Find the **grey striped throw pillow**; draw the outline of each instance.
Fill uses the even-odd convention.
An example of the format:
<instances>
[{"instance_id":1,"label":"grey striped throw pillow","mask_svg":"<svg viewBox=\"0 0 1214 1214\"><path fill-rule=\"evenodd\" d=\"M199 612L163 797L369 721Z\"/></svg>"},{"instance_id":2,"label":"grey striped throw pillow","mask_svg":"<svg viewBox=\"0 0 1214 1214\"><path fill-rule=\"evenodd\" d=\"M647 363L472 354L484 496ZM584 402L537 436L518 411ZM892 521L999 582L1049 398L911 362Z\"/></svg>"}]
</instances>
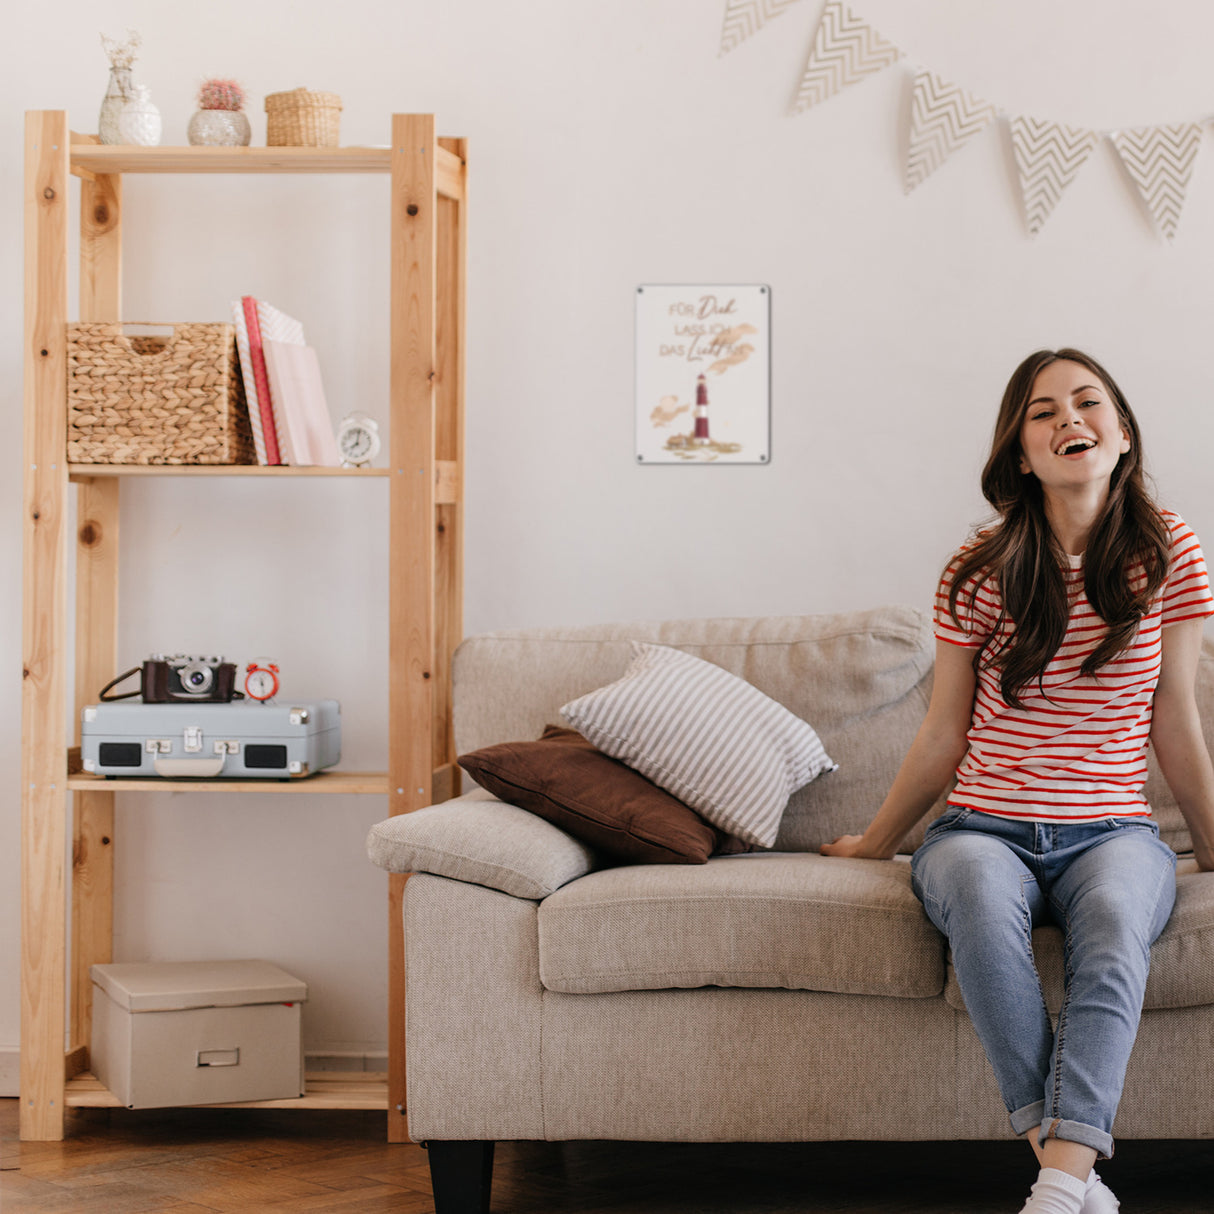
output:
<instances>
[{"instance_id":1,"label":"grey striped throw pillow","mask_svg":"<svg viewBox=\"0 0 1214 1214\"><path fill-rule=\"evenodd\" d=\"M622 761L679 799L720 829L763 847L772 847L790 794L821 774L837 769L812 727L752 685L711 663L671 647L633 642L633 657L621 679L564 705L560 713L601 751Z\"/></svg>"}]
</instances>

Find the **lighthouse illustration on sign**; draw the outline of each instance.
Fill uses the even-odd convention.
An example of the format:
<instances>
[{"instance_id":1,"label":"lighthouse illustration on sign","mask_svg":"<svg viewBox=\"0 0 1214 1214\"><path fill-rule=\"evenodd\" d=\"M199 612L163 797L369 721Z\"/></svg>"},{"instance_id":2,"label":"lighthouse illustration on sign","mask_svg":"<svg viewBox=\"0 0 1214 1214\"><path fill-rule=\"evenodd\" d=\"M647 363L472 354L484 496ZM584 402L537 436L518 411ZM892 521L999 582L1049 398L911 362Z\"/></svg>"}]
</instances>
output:
<instances>
[{"instance_id":1,"label":"lighthouse illustration on sign","mask_svg":"<svg viewBox=\"0 0 1214 1214\"><path fill-rule=\"evenodd\" d=\"M636 329L637 387L636 401L637 459L639 463L767 463L769 450L769 292L766 286L696 286L643 286L638 288Z\"/></svg>"},{"instance_id":2,"label":"lighthouse illustration on sign","mask_svg":"<svg viewBox=\"0 0 1214 1214\"><path fill-rule=\"evenodd\" d=\"M708 402L706 379L705 374L700 374L697 378L694 439L697 446L709 443Z\"/></svg>"}]
</instances>

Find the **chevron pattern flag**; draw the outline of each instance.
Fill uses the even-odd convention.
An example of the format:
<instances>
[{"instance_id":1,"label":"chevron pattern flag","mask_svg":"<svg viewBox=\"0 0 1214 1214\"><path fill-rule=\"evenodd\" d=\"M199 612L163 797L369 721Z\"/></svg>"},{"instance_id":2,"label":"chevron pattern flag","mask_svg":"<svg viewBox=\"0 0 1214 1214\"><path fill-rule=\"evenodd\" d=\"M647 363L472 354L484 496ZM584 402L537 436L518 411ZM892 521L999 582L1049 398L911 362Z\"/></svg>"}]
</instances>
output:
<instances>
[{"instance_id":1,"label":"chevron pattern flag","mask_svg":"<svg viewBox=\"0 0 1214 1214\"><path fill-rule=\"evenodd\" d=\"M1137 185L1150 212L1168 241L1174 239L1201 139L1201 127L1198 122L1113 132L1110 137L1127 170Z\"/></svg>"},{"instance_id":2,"label":"chevron pattern flag","mask_svg":"<svg viewBox=\"0 0 1214 1214\"><path fill-rule=\"evenodd\" d=\"M735 48L765 25L770 20L791 6L797 0L728 0L724 20L721 45L719 54L723 55Z\"/></svg>"},{"instance_id":3,"label":"chevron pattern flag","mask_svg":"<svg viewBox=\"0 0 1214 1214\"><path fill-rule=\"evenodd\" d=\"M1037 234L1061 197L1097 145L1096 133L1053 122L1024 117L1013 117L1010 124L1014 155L1018 169L1027 226L1031 235Z\"/></svg>"},{"instance_id":4,"label":"chevron pattern flag","mask_svg":"<svg viewBox=\"0 0 1214 1214\"><path fill-rule=\"evenodd\" d=\"M850 85L895 63L903 53L879 34L861 18L856 17L842 0L828 0L816 33L815 40L798 91L793 111L800 112L824 100Z\"/></svg>"},{"instance_id":5,"label":"chevron pattern flag","mask_svg":"<svg viewBox=\"0 0 1214 1214\"><path fill-rule=\"evenodd\" d=\"M997 108L928 70L919 70L915 75L905 189L908 194L933 172L954 152L981 132L997 115Z\"/></svg>"}]
</instances>

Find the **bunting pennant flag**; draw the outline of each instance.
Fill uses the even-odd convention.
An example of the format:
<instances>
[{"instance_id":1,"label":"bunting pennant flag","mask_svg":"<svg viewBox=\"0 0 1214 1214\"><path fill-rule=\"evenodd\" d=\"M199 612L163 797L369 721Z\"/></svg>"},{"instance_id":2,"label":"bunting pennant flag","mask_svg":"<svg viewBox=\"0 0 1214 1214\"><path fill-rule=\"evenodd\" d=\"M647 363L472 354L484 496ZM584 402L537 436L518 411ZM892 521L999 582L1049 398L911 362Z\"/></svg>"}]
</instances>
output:
<instances>
[{"instance_id":1,"label":"bunting pennant flag","mask_svg":"<svg viewBox=\"0 0 1214 1214\"><path fill-rule=\"evenodd\" d=\"M1026 222L1030 234L1035 236L1061 197L1097 145L1096 133L1053 122L1024 117L1013 117L1010 124L1013 147L1023 197Z\"/></svg>"},{"instance_id":2,"label":"bunting pennant flag","mask_svg":"<svg viewBox=\"0 0 1214 1214\"><path fill-rule=\"evenodd\" d=\"M1037 235L1104 135L1110 139L1163 236L1170 242L1175 237L1202 137L1203 121L1116 131L1091 131L1047 120L1011 115L923 66L915 67L910 128L905 169L905 191L909 194L961 147L978 135L998 116L1008 120L1028 233ZM799 85L792 112L799 113L903 59L904 52L852 11L852 0L826 0ZM725 55L798 0L726 0L720 55Z\"/></svg>"},{"instance_id":3,"label":"bunting pennant flag","mask_svg":"<svg viewBox=\"0 0 1214 1214\"><path fill-rule=\"evenodd\" d=\"M828 0L819 24L812 49L798 91L793 111L800 112L824 100L848 86L895 63L903 54L898 48L879 34L861 18L856 17L842 0Z\"/></svg>"},{"instance_id":4,"label":"bunting pennant flag","mask_svg":"<svg viewBox=\"0 0 1214 1214\"><path fill-rule=\"evenodd\" d=\"M1169 242L1174 238L1201 139L1201 127L1198 122L1113 132L1110 138L1127 170L1138 187L1151 214Z\"/></svg>"},{"instance_id":5,"label":"bunting pennant flag","mask_svg":"<svg viewBox=\"0 0 1214 1214\"><path fill-rule=\"evenodd\" d=\"M719 55L726 54L760 29L770 20L791 6L796 0L728 0L725 14Z\"/></svg>"},{"instance_id":6,"label":"bunting pennant flag","mask_svg":"<svg viewBox=\"0 0 1214 1214\"><path fill-rule=\"evenodd\" d=\"M912 104L911 127L907 161L905 190L908 194L933 172L954 152L981 132L997 115L997 108L929 70L919 70L915 77Z\"/></svg>"}]
</instances>

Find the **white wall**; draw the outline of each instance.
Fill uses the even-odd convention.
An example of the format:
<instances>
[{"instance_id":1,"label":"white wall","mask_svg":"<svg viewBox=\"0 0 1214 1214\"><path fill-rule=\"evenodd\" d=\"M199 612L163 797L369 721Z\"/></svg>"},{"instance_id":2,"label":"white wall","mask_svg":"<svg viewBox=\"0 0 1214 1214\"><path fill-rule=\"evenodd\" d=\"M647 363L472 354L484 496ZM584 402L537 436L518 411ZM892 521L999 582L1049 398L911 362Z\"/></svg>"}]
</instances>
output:
<instances>
[{"instance_id":1,"label":"white wall","mask_svg":"<svg viewBox=\"0 0 1214 1214\"><path fill-rule=\"evenodd\" d=\"M984 511L975 484L1001 389L1016 361L1038 345L1077 343L1104 359L1136 405L1162 498L1214 538L1214 500L1206 471L1214 428L1208 334L1214 259L1214 153L1208 133L1174 246L1161 240L1109 146L1102 145L1036 240L1025 234L1005 128L991 128L908 197L901 190L910 68L898 66L795 118L788 113L822 0L804 0L730 55L717 57L723 0L444 0L436 2L217 0L198 6L63 0L8 16L15 51L0 82L0 236L6 287L0 298L0 550L10 590L0 603L0 643L9 673L0 701L0 929L0 1055L18 1042L18 784L20 720L21 111L66 107L76 130L92 130L108 72L97 34L138 27L145 43L135 70L164 112L167 142L183 142L195 83L206 74L235 74L256 91L255 142L264 141L261 95L302 84L344 96L343 143L385 143L391 111L435 111L442 131L472 139L469 292L467 630L664 616L818 612L891 602L927 603L940 562ZM383 483L152 481L124 484L120 659L132 665L153 649L219 650L230 657L277 656L290 694L333 694L344 702L347 765L384 763ZM116 946L123 959L267 954L309 981L308 1048L375 1052L384 1042L384 879L363 857L363 836L384 808L369 798L138 795L120 797ZM127 179L125 313L127 320L223 319L231 296L255 292L302 318L323 360L332 410L385 413L386 189L383 180L190 179ZM1144 0L1025 0L1001 7L950 0L854 0L854 7L911 55L1008 110L1098 128L1200 119L1212 105L1208 64L1214 9L1195 0L1158 8ZM637 467L633 457L633 299L638 282L766 282L772 287L772 463L766 467Z\"/></svg>"}]
</instances>

